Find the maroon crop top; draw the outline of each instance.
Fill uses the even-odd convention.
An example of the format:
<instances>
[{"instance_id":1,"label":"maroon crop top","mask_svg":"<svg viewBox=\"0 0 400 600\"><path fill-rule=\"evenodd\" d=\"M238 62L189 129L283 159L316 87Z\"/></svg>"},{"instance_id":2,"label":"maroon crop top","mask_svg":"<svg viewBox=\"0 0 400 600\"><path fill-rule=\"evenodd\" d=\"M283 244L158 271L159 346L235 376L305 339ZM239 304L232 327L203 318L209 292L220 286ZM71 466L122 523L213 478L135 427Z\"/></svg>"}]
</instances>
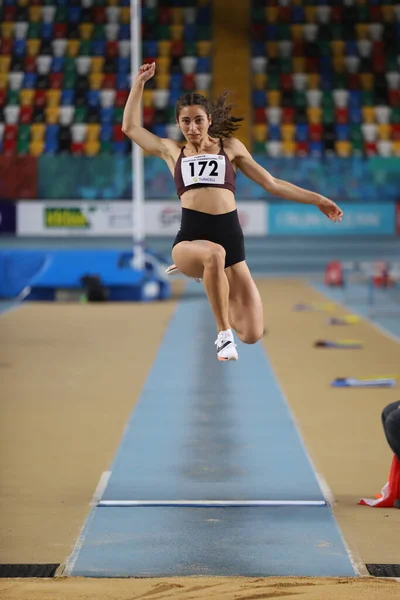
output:
<instances>
[{"instance_id":1,"label":"maroon crop top","mask_svg":"<svg viewBox=\"0 0 400 600\"><path fill-rule=\"evenodd\" d=\"M187 190L199 187L213 187L227 189L235 193L236 187L236 174L230 161L223 147L223 141L220 139L221 147L218 155L212 154L205 154L186 157L184 154L184 146L175 165L174 179L179 199Z\"/></svg>"}]
</instances>

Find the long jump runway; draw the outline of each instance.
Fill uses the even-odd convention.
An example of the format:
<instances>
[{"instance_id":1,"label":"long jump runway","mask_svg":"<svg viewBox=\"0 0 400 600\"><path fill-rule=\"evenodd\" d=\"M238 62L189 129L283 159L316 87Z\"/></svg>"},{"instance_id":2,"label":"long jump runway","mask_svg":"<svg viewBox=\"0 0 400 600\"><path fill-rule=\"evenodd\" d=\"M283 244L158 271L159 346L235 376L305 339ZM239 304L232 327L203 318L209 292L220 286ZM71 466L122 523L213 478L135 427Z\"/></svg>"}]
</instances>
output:
<instances>
[{"instance_id":1,"label":"long jump runway","mask_svg":"<svg viewBox=\"0 0 400 600\"><path fill-rule=\"evenodd\" d=\"M65 570L66 575L101 577L145 577L195 575L287 576L353 576L357 575L329 505L323 495L318 480L261 344L246 346L239 343L240 360L236 363L218 363L213 345L216 334L214 322L202 287L190 283L170 322L138 403L127 425L123 439L111 466L107 486L96 500ZM136 358L132 355L132 371Z\"/></svg>"}]
</instances>

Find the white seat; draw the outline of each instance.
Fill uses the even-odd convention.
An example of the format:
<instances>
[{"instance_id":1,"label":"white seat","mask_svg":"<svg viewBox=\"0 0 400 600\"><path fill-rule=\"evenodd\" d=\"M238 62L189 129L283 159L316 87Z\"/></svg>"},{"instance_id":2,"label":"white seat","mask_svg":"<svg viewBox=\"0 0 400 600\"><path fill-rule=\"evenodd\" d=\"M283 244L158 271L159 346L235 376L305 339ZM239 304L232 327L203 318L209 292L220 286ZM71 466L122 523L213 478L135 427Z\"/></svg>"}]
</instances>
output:
<instances>
[{"instance_id":1,"label":"white seat","mask_svg":"<svg viewBox=\"0 0 400 600\"><path fill-rule=\"evenodd\" d=\"M290 2L290 0L278 0L279 5L282 6L286 7L289 6Z\"/></svg>"},{"instance_id":2,"label":"white seat","mask_svg":"<svg viewBox=\"0 0 400 600\"><path fill-rule=\"evenodd\" d=\"M364 38L357 41L358 50L361 57L363 58L367 58L371 55L372 43L370 40Z\"/></svg>"},{"instance_id":3,"label":"white seat","mask_svg":"<svg viewBox=\"0 0 400 600\"><path fill-rule=\"evenodd\" d=\"M76 69L78 74L81 75L87 75L89 72L92 58L89 56L78 56L76 59Z\"/></svg>"},{"instance_id":4,"label":"white seat","mask_svg":"<svg viewBox=\"0 0 400 600\"><path fill-rule=\"evenodd\" d=\"M100 91L100 103L103 108L108 108L113 106L115 100L115 96L116 92L115 89L105 89Z\"/></svg>"},{"instance_id":5,"label":"white seat","mask_svg":"<svg viewBox=\"0 0 400 600\"><path fill-rule=\"evenodd\" d=\"M46 75L50 72L52 60L52 56L46 55L39 55L36 60L36 64L38 73L42 75Z\"/></svg>"},{"instance_id":6,"label":"white seat","mask_svg":"<svg viewBox=\"0 0 400 600\"><path fill-rule=\"evenodd\" d=\"M106 10L107 20L109 24L114 23L119 23L120 7L118 6L107 6Z\"/></svg>"},{"instance_id":7,"label":"white seat","mask_svg":"<svg viewBox=\"0 0 400 600\"><path fill-rule=\"evenodd\" d=\"M383 28L383 24L379 23L371 23L370 22L369 27L370 36L373 41L378 41L382 39Z\"/></svg>"},{"instance_id":8,"label":"white seat","mask_svg":"<svg viewBox=\"0 0 400 600\"><path fill-rule=\"evenodd\" d=\"M42 21L45 23L50 23L54 21L56 9L56 6L42 6L41 10L42 16Z\"/></svg>"},{"instance_id":9,"label":"white seat","mask_svg":"<svg viewBox=\"0 0 400 600\"><path fill-rule=\"evenodd\" d=\"M200 73L195 75L195 78L196 88L202 90L209 90L211 84L212 76L210 73Z\"/></svg>"},{"instance_id":10,"label":"white seat","mask_svg":"<svg viewBox=\"0 0 400 600\"><path fill-rule=\"evenodd\" d=\"M195 73L197 65L198 60L197 57L191 56L185 56L180 59L180 61L182 70L184 74L191 74Z\"/></svg>"},{"instance_id":11,"label":"white seat","mask_svg":"<svg viewBox=\"0 0 400 600\"><path fill-rule=\"evenodd\" d=\"M360 58L358 56L354 55L348 55L344 57L344 59L345 65L347 70L351 73L355 73L359 71Z\"/></svg>"},{"instance_id":12,"label":"white seat","mask_svg":"<svg viewBox=\"0 0 400 600\"><path fill-rule=\"evenodd\" d=\"M29 23L27 22L15 22L14 25L14 34L15 38L19 40L24 39L26 38L29 25Z\"/></svg>"},{"instance_id":13,"label":"white seat","mask_svg":"<svg viewBox=\"0 0 400 600\"><path fill-rule=\"evenodd\" d=\"M386 73L386 77L388 84L389 89L394 90L392 89L397 89L399 88L400 80L400 73L396 71L393 71Z\"/></svg>"},{"instance_id":14,"label":"white seat","mask_svg":"<svg viewBox=\"0 0 400 600\"><path fill-rule=\"evenodd\" d=\"M144 0L145 7L148 8L152 9L156 8L158 4L158 0Z\"/></svg>"},{"instance_id":15,"label":"white seat","mask_svg":"<svg viewBox=\"0 0 400 600\"><path fill-rule=\"evenodd\" d=\"M71 126L72 141L76 143L80 143L85 141L86 134L87 128L87 124L85 123L76 123Z\"/></svg>"},{"instance_id":16,"label":"white seat","mask_svg":"<svg viewBox=\"0 0 400 600\"><path fill-rule=\"evenodd\" d=\"M126 58L130 56L130 40L121 40L119 43L119 55L122 57Z\"/></svg>"},{"instance_id":17,"label":"white seat","mask_svg":"<svg viewBox=\"0 0 400 600\"><path fill-rule=\"evenodd\" d=\"M72 122L74 117L75 111L75 106L70 105L66 105L64 106L60 106L59 111L59 121L61 125L66 126L70 125Z\"/></svg>"},{"instance_id":18,"label":"white seat","mask_svg":"<svg viewBox=\"0 0 400 600\"><path fill-rule=\"evenodd\" d=\"M7 105L4 109L4 114L5 122L8 124L15 124L18 122L20 110L20 106L18 105Z\"/></svg>"},{"instance_id":19,"label":"white seat","mask_svg":"<svg viewBox=\"0 0 400 600\"><path fill-rule=\"evenodd\" d=\"M168 124L166 127L167 133L167 137L173 140L178 142L182 140L183 138L181 131L176 125L177 124Z\"/></svg>"},{"instance_id":20,"label":"white seat","mask_svg":"<svg viewBox=\"0 0 400 600\"><path fill-rule=\"evenodd\" d=\"M347 107L348 103L348 99L349 93L347 90L343 89L335 89L333 92L333 96L334 102L336 107L340 108L344 108Z\"/></svg>"},{"instance_id":21,"label":"white seat","mask_svg":"<svg viewBox=\"0 0 400 600\"><path fill-rule=\"evenodd\" d=\"M344 0L344 5L347 6L353 6L355 2L355 0Z\"/></svg>"},{"instance_id":22,"label":"white seat","mask_svg":"<svg viewBox=\"0 0 400 600\"><path fill-rule=\"evenodd\" d=\"M3 139L5 124L4 122L0 122L0 140L2 140Z\"/></svg>"},{"instance_id":23,"label":"white seat","mask_svg":"<svg viewBox=\"0 0 400 600\"><path fill-rule=\"evenodd\" d=\"M304 26L304 38L308 41L315 41L317 37L318 32L318 28L317 24L313 23L306 23Z\"/></svg>"},{"instance_id":24,"label":"white seat","mask_svg":"<svg viewBox=\"0 0 400 600\"><path fill-rule=\"evenodd\" d=\"M316 12L318 21L322 23L328 23L330 20L331 11L331 7L326 5L321 5L323 6L317 6L317 8Z\"/></svg>"},{"instance_id":25,"label":"white seat","mask_svg":"<svg viewBox=\"0 0 400 600\"><path fill-rule=\"evenodd\" d=\"M153 99L154 107L159 110L163 110L167 107L170 94L170 91L166 89L155 89L157 90L153 90Z\"/></svg>"},{"instance_id":26,"label":"white seat","mask_svg":"<svg viewBox=\"0 0 400 600\"><path fill-rule=\"evenodd\" d=\"M262 74L266 73L268 62L267 58L264 56L255 56L257 57L253 57L251 61L253 74Z\"/></svg>"},{"instance_id":27,"label":"white seat","mask_svg":"<svg viewBox=\"0 0 400 600\"><path fill-rule=\"evenodd\" d=\"M376 141L378 132L377 129L377 125L374 123L363 123L361 126L362 131L364 139L368 142L372 142Z\"/></svg>"},{"instance_id":28,"label":"white seat","mask_svg":"<svg viewBox=\"0 0 400 600\"><path fill-rule=\"evenodd\" d=\"M282 111L281 107L269 107L266 111L266 117L269 124L274 125L278 125L281 123L282 117Z\"/></svg>"},{"instance_id":29,"label":"white seat","mask_svg":"<svg viewBox=\"0 0 400 600\"><path fill-rule=\"evenodd\" d=\"M282 154L282 143L279 141L267 141L265 145L266 149L268 155L275 158L281 156Z\"/></svg>"},{"instance_id":30,"label":"white seat","mask_svg":"<svg viewBox=\"0 0 400 600\"><path fill-rule=\"evenodd\" d=\"M394 4L394 9L395 15L398 21L399 20L400 22L400 4L396 4L395 6Z\"/></svg>"},{"instance_id":31,"label":"white seat","mask_svg":"<svg viewBox=\"0 0 400 600\"><path fill-rule=\"evenodd\" d=\"M388 124L390 121L391 109L389 106L385 105L376 105L375 108L376 121L380 124Z\"/></svg>"},{"instance_id":32,"label":"white seat","mask_svg":"<svg viewBox=\"0 0 400 600\"><path fill-rule=\"evenodd\" d=\"M381 140L377 142L377 147L379 155L386 157L392 156L393 152L392 141L390 140Z\"/></svg>"},{"instance_id":33,"label":"white seat","mask_svg":"<svg viewBox=\"0 0 400 600\"><path fill-rule=\"evenodd\" d=\"M196 22L196 18L197 14L196 7L187 7L185 8L184 9L184 20L185 24L193 24Z\"/></svg>"},{"instance_id":34,"label":"white seat","mask_svg":"<svg viewBox=\"0 0 400 600\"><path fill-rule=\"evenodd\" d=\"M15 72L13 71L8 73L10 74L8 75L9 79L10 89L14 91L21 89L24 77L24 73L22 72Z\"/></svg>"},{"instance_id":35,"label":"white seat","mask_svg":"<svg viewBox=\"0 0 400 600\"><path fill-rule=\"evenodd\" d=\"M322 91L318 89L312 89L306 91L307 100L308 106L313 107L320 107L321 103L322 95Z\"/></svg>"},{"instance_id":36,"label":"white seat","mask_svg":"<svg viewBox=\"0 0 400 600\"><path fill-rule=\"evenodd\" d=\"M292 53L292 48L293 44L292 44L291 40L282 40L278 42L279 52L279 53L282 58L286 58L291 57Z\"/></svg>"},{"instance_id":37,"label":"white seat","mask_svg":"<svg viewBox=\"0 0 400 600\"><path fill-rule=\"evenodd\" d=\"M114 23L109 23L105 25L105 29L106 39L109 41L114 41L118 39L119 31L119 23L116 23L112 22ZM109 8L113 8L115 7L111 7Z\"/></svg>"},{"instance_id":38,"label":"white seat","mask_svg":"<svg viewBox=\"0 0 400 600\"><path fill-rule=\"evenodd\" d=\"M295 90L298 91L304 91L307 85L308 76L306 73L298 72L293 74L293 85Z\"/></svg>"},{"instance_id":39,"label":"white seat","mask_svg":"<svg viewBox=\"0 0 400 600\"><path fill-rule=\"evenodd\" d=\"M67 40L64 38L53 39L52 44L53 52L54 56L59 57L65 56L65 52L67 47Z\"/></svg>"},{"instance_id":40,"label":"white seat","mask_svg":"<svg viewBox=\"0 0 400 600\"><path fill-rule=\"evenodd\" d=\"M82 7L85 8L89 8L93 6L93 0L82 0Z\"/></svg>"}]
</instances>

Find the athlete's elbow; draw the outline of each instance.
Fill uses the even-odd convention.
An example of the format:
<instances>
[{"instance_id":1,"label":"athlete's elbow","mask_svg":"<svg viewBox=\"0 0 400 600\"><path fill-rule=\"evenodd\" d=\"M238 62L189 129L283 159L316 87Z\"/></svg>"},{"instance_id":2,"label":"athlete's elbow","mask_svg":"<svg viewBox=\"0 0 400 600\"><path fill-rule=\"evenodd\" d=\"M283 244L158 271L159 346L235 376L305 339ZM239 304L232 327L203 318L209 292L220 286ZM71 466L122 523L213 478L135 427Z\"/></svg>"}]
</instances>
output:
<instances>
[{"instance_id":1,"label":"athlete's elbow","mask_svg":"<svg viewBox=\"0 0 400 600\"><path fill-rule=\"evenodd\" d=\"M270 176L265 180L264 185L264 189L269 193L278 196L279 194L279 186L277 182L274 177Z\"/></svg>"}]
</instances>

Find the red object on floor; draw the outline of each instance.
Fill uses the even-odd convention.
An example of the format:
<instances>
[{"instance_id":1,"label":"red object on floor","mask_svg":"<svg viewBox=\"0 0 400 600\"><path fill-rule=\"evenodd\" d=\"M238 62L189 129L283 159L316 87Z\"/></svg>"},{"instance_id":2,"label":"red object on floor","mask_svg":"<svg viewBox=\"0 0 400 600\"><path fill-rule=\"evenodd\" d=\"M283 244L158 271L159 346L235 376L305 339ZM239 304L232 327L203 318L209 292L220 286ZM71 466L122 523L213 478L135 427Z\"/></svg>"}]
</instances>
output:
<instances>
[{"instance_id":1,"label":"red object on floor","mask_svg":"<svg viewBox=\"0 0 400 600\"><path fill-rule=\"evenodd\" d=\"M358 504L367 506L384 508L393 507L396 500L400 499L400 461L394 454L388 481L382 489L377 499L361 499Z\"/></svg>"},{"instance_id":2,"label":"red object on floor","mask_svg":"<svg viewBox=\"0 0 400 600\"><path fill-rule=\"evenodd\" d=\"M325 284L331 286L343 286L343 271L342 266L340 261L335 260L327 264L325 272Z\"/></svg>"}]
</instances>

